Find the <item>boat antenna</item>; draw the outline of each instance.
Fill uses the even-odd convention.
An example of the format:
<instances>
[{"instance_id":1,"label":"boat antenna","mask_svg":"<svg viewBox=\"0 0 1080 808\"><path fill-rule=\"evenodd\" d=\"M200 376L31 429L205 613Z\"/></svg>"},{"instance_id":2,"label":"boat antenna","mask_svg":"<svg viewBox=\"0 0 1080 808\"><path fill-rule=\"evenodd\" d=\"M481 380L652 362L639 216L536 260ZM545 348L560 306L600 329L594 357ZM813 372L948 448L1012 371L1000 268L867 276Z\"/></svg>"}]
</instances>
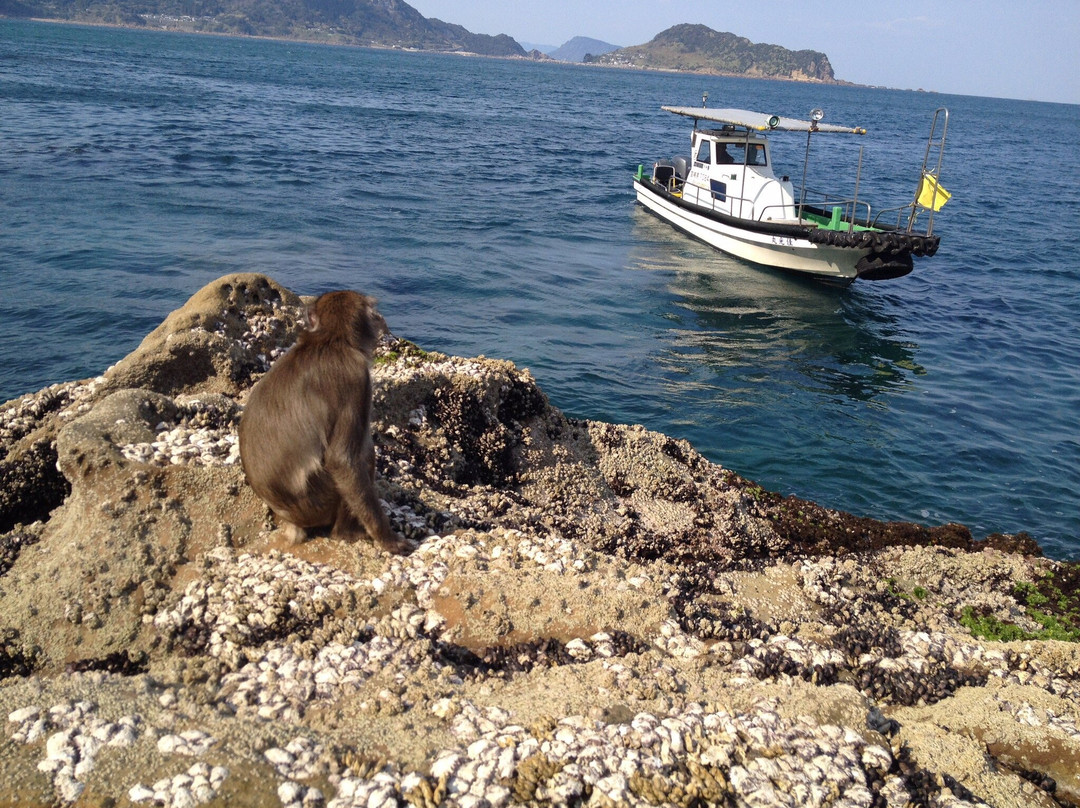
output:
<instances>
[{"instance_id":1,"label":"boat antenna","mask_svg":"<svg viewBox=\"0 0 1080 808\"><path fill-rule=\"evenodd\" d=\"M855 182L854 195L852 202L850 221L848 231L850 233L854 231L858 202L858 197L860 185L863 160L864 147L860 145L859 154L858 165ZM866 224L870 227L870 210L867 206L867 219Z\"/></svg>"},{"instance_id":2,"label":"boat antenna","mask_svg":"<svg viewBox=\"0 0 1080 808\"><path fill-rule=\"evenodd\" d=\"M808 130L806 146L804 158L804 166L800 198L799 211L799 219L802 219L806 193L806 188L808 161L811 137L813 132L817 130L817 123L824 118L824 111L818 107L810 111L810 126Z\"/></svg>"},{"instance_id":3,"label":"boat antenna","mask_svg":"<svg viewBox=\"0 0 1080 808\"><path fill-rule=\"evenodd\" d=\"M708 93L706 90L702 95L702 109L706 108L706 104L708 97ZM694 127L693 131L696 132L698 128L699 120L701 120L697 117L694 117ZM692 138L693 140L693 133Z\"/></svg>"}]
</instances>

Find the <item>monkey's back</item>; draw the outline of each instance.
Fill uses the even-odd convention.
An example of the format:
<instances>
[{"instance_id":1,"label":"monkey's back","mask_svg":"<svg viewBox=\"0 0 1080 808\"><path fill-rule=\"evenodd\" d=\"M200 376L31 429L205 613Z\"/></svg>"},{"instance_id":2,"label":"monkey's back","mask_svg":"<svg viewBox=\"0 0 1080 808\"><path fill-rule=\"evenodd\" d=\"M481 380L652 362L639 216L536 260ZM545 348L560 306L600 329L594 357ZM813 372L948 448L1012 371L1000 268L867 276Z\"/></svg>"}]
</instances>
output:
<instances>
[{"instance_id":1,"label":"monkey's back","mask_svg":"<svg viewBox=\"0 0 1080 808\"><path fill-rule=\"evenodd\" d=\"M239 424L239 441L242 466L253 490L276 511L298 524L310 526L332 522L339 498L326 467L327 451L344 421L348 430L353 423L366 420L370 404L370 388L366 358L363 354L347 345L315 341L305 344L303 340L273 366L252 390Z\"/></svg>"}]
</instances>

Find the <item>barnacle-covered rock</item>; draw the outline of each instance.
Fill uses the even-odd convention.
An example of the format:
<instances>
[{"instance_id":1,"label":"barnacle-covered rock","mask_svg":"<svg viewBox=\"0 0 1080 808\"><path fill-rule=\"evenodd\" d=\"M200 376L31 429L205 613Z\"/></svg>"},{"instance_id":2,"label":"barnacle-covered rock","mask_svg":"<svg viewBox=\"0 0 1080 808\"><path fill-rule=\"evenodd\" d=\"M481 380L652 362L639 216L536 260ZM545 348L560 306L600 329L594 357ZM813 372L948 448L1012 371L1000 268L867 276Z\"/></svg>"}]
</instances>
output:
<instances>
[{"instance_id":1,"label":"barnacle-covered rock","mask_svg":"<svg viewBox=\"0 0 1080 808\"><path fill-rule=\"evenodd\" d=\"M318 532L302 544L285 543L237 465L236 426L250 384L293 343L302 321L302 299L261 276L240 274L211 283L100 379L60 386L0 406L0 595L0 759L0 803L351 806L680 805L955 806L1080 805L1080 625L1080 574L1075 566L1040 558L1026 536L973 539L966 529L879 522L773 494L700 456L689 444L638 427L572 420L553 407L527 370L497 359L448 357L389 335L377 349L373 371L377 488L394 527L418 544L410 556L387 556L367 542L340 543Z\"/></svg>"},{"instance_id":2,"label":"barnacle-covered rock","mask_svg":"<svg viewBox=\"0 0 1080 808\"><path fill-rule=\"evenodd\" d=\"M195 294L184 306L172 313L142 341L138 348L107 371L102 385L108 390L142 388L165 394L217 392L235 395L249 386L257 375L267 370L275 353L287 349L296 338L303 308L300 297L265 276L252 273L237 273L214 281Z\"/></svg>"}]
</instances>

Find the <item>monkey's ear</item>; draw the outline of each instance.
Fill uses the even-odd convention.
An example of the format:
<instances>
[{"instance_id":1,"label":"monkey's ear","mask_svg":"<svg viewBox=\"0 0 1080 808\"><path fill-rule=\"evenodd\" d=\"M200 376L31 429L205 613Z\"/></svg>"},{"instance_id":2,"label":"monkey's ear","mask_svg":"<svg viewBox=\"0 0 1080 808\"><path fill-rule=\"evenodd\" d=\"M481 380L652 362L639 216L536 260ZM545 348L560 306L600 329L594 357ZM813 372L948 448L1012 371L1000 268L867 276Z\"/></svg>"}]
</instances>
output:
<instances>
[{"instance_id":1,"label":"monkey's ear","mask_svg":"<svg viewBox=\"0 0 1080 808\"><path fill-rule=\"evenodd\" d=\"M305 310L305 324L308 331L317 331L319 326L319 318L317 313L316 313L314 305L308 305Z\"/></svg>"}]
</instances>

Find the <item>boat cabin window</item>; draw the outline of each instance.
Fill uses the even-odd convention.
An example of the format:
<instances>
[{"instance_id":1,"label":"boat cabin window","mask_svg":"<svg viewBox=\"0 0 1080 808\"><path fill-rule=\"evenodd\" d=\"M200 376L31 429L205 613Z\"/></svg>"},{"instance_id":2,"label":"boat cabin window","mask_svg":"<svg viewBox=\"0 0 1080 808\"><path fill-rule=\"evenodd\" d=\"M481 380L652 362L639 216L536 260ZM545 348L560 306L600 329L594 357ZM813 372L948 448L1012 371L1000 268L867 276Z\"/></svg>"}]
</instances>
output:
<instances>
[{"instance_id":1,"label":"boat cabin window","mask_svg":"<svg viewBox=\"0 0 1080 808\"><path fill-rule=\"evenodd\" d=\"M712 155L713 141L703 139L698 146L695 162L709 164L714 162L719 165L736 165L763 166L767 164L764 144L759 143L739 141L715 142L715 162Z\"/></svg>"},{"instance_id":2,"label":"boat cabin window","mask_svg":"<svg viewBox=\"0 0 1080 808\"><path fill-rule=\"evenodd\" d=\"M727 159L718 159L718 162L732 163L737 165L766 166L766 159L764 145L760 143L747 143L739 142L735 143L717 144L718 158L727 155ZM726 148L725 152L720 151Z\"/></svg>"}]
</instances>

